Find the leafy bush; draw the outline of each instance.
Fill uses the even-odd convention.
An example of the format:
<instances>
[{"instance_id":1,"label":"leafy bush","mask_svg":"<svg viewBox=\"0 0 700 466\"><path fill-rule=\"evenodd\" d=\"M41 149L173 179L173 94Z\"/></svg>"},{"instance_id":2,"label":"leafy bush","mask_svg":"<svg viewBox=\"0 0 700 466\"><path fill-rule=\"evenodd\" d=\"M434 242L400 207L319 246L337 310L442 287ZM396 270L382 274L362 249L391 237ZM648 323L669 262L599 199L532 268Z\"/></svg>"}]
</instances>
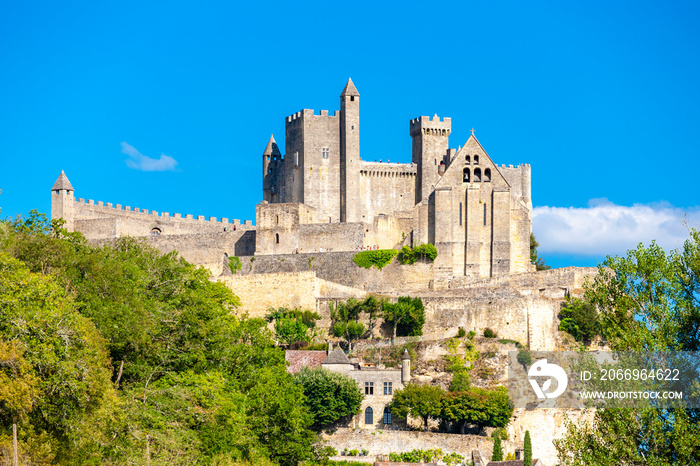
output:
<instances>
[{"instance_id":1,"label":"leafy bush","mask_svg":"<svg viewBox=\"0 0 700 466\"><path fill-rule=\"evenodd\" d=\"M503 428L495 428L491 435L492 438L500 437L503 440L507 440L508 436L507 431Z\"/></svg>"},{"instance_id":2,"label":"leafy bush","mask_svg":"<svg viewBox=\"0 0 700 466\"><path fill-rule=\"evenodd\" d=\"M504 344L513 344L518 348L522 347L521 343L515 340L507 339L499 339L499 343Z\"/></svg>"},{"instance_id":3,"label":"leafy bush","mask_svg":"<svg viewBox=\"0 0 700 466\"><path fill-rule=\"evenodd\" d=\"M576 298L567 297L566 301L562 305L561 311L558 316L561 320L559 330L564 331L570 334L578 341L590 340L598 334L600 326L597 311L592 303Z\"/></svg>"},{"instance_id":4,"label":"leafy bush","mask_svg":"<svg viewBox=\"0 0 700 466\"><path fill-rule=\"evenodd\" d=\"M236 274L240 269L241 271L242 264L240 258L236 256L231 256L233 257L229 257L229 260L228 264L230 269L233 274Z\"/></svg>"},{"instance_id":5,"label":"leafy bush","mask_svg":"<svg viewBox=\"0 0 700 466\"><path fill-rule=\"evenodd\" d=\"M408 246L403 246L398 255L398 259L401 264L406 265L413 264L419 260L428 260L433 263L439 253L433 244L427 243L429 244L421 244L412 248Z\"/></svg>"},{"instance_id":6,"label":"leafy bush","mask_svg":"<svg viewBox=\"0 0 700 466\"><path fill-rule=\"evenodd\" d=\"M385 249L381 250L376 250L362 251L354 255L353 261L357 266L368 269L374 266L381 270L392 261L392 260L398 253L398 251L394 249Z\"/></svg>"},{"instance_id":7,"label":"leafy bush","mask_svg":"<svg viewBox=\"0 0 700 466\"><path fill-rule=\"evenodd\" d=\"M425 321L424 306L421 298L400 297L396 303L392 303L385 301L382 306L383 310L383 316L386 322L393 324L393 336L418 336L422 335L422 328Z\"/></svg>"},{"instance_id":8,"label":"leafy bush","mask_svg":"<svg viewBox=\"0 0 700 466\"><path fill-rule=\"evenodd\" d=\"M388 455L391 462L395 462L428 463L435 462L443 457L442 449L438 448L436 449L431 449L425 450L419 449L415 449L409 452L393 453L393 452Z\"/></svg>"},{"instance_id":9,"label":"leafy bush","mask_svg":"<svg viewBox=\"0 0 700 466\"><path fill-rule=\"evenodd\" d=\"M455 466L463 463L465 459L463 456L455 452L447 455L443 456L442 461L444 462L449 466Z\"/></svg>"},{"instance_id":10,"label":"leafy bush","mask_svg":"<svg viewBox=\"0 0 700 466\"><path fill-rule=\"evenodd\" d=\"M314 419L313 425L315 429L320 429L325 426L339 420L359 413L364 395L360 390L356 382L346 375L321 368L304 368L294 375L294 383L300 385L303 389L306 404Z\"/></svg>"},{"instance_id":11,"label":"leafy bush","mask_svg":"<svg viewBox=\"0 0 700 466\"><path fill-rule=\"evenodd\" d=\"M468 338L471 340L473 340L476 335L476 332L472 331L469 331L467 335L467 339Z\"/></svg>"},{"instance_id":12,"label":"leafy bush","mask_svg":"<svg viewBox=\"0 0 700 466\"><path fill-rule=\"evenodd\" d=\"M457 338L461 338L465 337L466 333L465 329L461 327L458 328Z\"/></svg>"},{"instance_id":13,"label":"leafy bush","mask_svg":"<svg viewBox=\"0 0 700 466\"><path fill-rule=\"evenodd\" d=\"M497 336L496 332L490 328L486 327L483 334L485 338L496 338Z\"/></svg>"},{"instance_id":14,"label":"leafy bush","mask_svg":"<svg viewBox=\"0 0 700 466\"><path fill-rule=\"evenodd\" d=\"M529 350L520 350L518 353L517 357L517 361L524 366L528 366L532 364L532 356Z\"/></svg>"}]
</instances>

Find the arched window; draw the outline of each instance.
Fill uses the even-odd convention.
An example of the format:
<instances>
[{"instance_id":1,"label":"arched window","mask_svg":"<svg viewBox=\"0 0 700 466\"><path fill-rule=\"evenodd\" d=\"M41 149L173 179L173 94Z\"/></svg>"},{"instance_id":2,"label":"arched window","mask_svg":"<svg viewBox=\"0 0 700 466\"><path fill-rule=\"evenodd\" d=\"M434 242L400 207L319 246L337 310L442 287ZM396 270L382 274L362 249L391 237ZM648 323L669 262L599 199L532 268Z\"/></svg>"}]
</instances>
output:
<instances>
[{"instance_id":1,"label":"arched window","mask_svg":"<svg viewBox=\"0 0 700 466\"><path fill-rule=\"evenodd\" d=\"M470 169L468 168L464 168L463 173L463 182L470 182Z\"/></svg>"},{"instance_id":2,"label":"arched window","mask_svg":"<svg viewBox=\"0 0 700 466\"><path fill-rule=\"evenodd\" d=\"M476 168L474 171L474 181L476 182L480 182L481 180L481 170L480 168Z\"/></svg>"},{"instance_id":3,"label":"arched window","mask_svg":"<svg viewBox=\"0 0 700 466\"><path fill-rule=\"evenodd\" d=\"M479 157L478 155L474 155L474 164L478 164L479 162Z\"/></svg>"},{"instance_id":4,"label":"arched window","mask_svg":"<svg viewBox=\"0 0 700 466\"><path fill-rule=\"evenodd\" d=\"M158 228L156 227L152 229L150 233L152 237L153 236L157 236L161 235L162 231Z\"/></svg>"},{"instance_id":5,"label":"arched window","mask_svg":"<svg viewBox=\"0 0 700 466\"><path fill-rule=\"evenodd\" d=\"M275 235L276 244L279 244L279 235L277 232Z\"/></svg>"},{"instance_id":6,"label":"arched window","mask_svg":"<svg viewBox=\"0 0 700 466\"><path fill-rule=\"evenodd\" d=\"M373 423L373 412L372 408L368 406L365 411L365 424L368 425L372 425Z\"/></svg>"},{"instance_id":7,"label":"arched window","mask_svg":"<svg viewBox=\"0 0 700 466\"><path fill-rule=\"evenodd\" d=\"M465 157L465 162L466 164L470 164L470 157L471 156L467 155Z\"/></svg>"},{"instance_id":8,"label":"arched window","mask_svg":"<svg viewBox=\"0 0 700 466\"><path fill-rule=\"evenodd\" d=\"M490 182L491 180L491 172L489 168L486 168L484 171L484 182Z\"/></svg>"},{"instance_id":9,"label":"arched window","mask_svg":"<svg viewBox=\"0 0 700 466\"><path fill-rule=\"evenodd\" d=\"M384 408L383 422L385 425L389 425L392 424L392 415L390 409L387 407Z\"/></svg>"}]
</instances>

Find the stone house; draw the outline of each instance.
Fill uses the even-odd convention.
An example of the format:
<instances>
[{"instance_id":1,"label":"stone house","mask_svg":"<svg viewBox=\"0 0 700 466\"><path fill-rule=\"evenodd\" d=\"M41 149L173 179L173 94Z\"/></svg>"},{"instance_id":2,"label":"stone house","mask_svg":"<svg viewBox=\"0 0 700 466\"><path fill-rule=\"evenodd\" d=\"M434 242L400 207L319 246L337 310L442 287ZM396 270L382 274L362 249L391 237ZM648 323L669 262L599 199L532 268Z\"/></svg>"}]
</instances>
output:
<instances>
[{"instance_id":1,"label":"stone house","mask_svg":"<svg viewBox=\"0 0 700 466\"><path fill-rule=\"evenodd\" d=\"M366 394L361 406L361 413L354 417L351 426L366 429L387 428L393 424L392 415L387 407L391 401L395 390L403 388L410 380L410 358L407 352L403 354L401 367L397 369L388 368L384 369L378 368L371 364L353 363L339 347L327 353L323 351L286 351L285 356L288 363L288 372L295 373L305 367L322 367L332 371L344 374L356 381L361 392Z\"/></svg>"}]
</instances>

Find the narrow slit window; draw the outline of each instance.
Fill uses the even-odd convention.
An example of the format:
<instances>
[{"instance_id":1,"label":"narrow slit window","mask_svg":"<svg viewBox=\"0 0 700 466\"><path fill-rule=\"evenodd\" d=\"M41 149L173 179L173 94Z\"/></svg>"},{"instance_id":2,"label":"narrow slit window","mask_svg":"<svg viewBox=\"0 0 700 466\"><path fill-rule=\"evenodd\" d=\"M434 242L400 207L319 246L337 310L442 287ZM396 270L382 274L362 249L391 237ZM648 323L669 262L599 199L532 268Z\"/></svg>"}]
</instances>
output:
<instances>
[{"instance_id":1,"label":"narrow slit window","mask_svg":"<svg viewBox=\"0 0 700 466\"><path fill-rule=\"evenodd\" d=\"M483 225L486 226L487 224L487 207L486 203L484 203L483 208Z\"/></svg>"},{"instance_id":2,"label":"narrow slit window","mask_svg":"<svg viewBox=\"0 0 700 466\"><path fill-rule=\"evenodd\" d=\"M460 203L459 206L459 224L461 227L463 222L462 218L463 214L463 210L462 203Z\"/></svg>"},{"instance_id":3,"label":"narrow slit window","mask_svg":"<svg viewBox=\"0 0 700 466\"><path fill-rule=\"evenodd\" d=\"M279 244L279 235L277 232L275 235L275 240L276 244Z\"/></svg>"}]
</instances>

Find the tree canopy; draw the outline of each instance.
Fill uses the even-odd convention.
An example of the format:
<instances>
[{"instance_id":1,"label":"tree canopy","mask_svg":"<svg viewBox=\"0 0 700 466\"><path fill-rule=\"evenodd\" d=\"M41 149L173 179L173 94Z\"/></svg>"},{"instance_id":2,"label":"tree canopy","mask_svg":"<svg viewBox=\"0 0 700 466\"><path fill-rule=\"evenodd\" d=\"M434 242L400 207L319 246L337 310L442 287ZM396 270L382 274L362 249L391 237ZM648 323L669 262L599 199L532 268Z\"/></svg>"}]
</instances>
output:
<instances>
[{"instance_id":1,"label":"tree canopy","mask_svg":"<svg viewBox=\"0 0 700 466\"><path fill-rule=\"evenodd\" d=\"M305 403L314 419L314 427L318 429L342 419L360 413L361 404L364 396L355 380L345 375L322 368L304 368L294 376L294 382L302 387L305 398Z\"/></svg>"},{"instance_id":2,"label":"tree canopy","mask_svg":"<svg viewBox=\"0 0 700 466\"><path fill-rule=\"evenodd\" d=\"M277 348L264 320L235 316L238 300L225 285L212 281L209 273L171 254L164 254L135 239L123 238L103 246L88 244L80 234L66 232L59 221L49 222L44 215L32 212L28 217L0 224L0 419L0 451L8 451L7 427L17 422L24 462L42 464L142 464L148 448L153 464L184 465L218 463L294 465L313 456L317 436L311 429L314 420L305 402L304 391L286 370L283 350Z\"/></svg>"},{"instance_id":3,"label":"tree canopy","mask_svg":"<svg viewBox=\"0 0 700 466\"><path fill-rule=\"evenodd\" d=\"M598 274L594 281L586 286L586 297L599 311L600 332L615 351L698 351L700 347L700 232L691 229L690 237L681 248L667 253L655 243L648 246L640 245L623 257L609 257L599 267ZM602 466L648 464L660 465L693 464L700 462L700 410L686 408L683 403L677 403L672 409L652 405L641 409L618 408L600 409L596 411L592 424L570 424L566 438L555 442L561 464L571 466L594 464Z\"/></svg>"}]
</instances>

